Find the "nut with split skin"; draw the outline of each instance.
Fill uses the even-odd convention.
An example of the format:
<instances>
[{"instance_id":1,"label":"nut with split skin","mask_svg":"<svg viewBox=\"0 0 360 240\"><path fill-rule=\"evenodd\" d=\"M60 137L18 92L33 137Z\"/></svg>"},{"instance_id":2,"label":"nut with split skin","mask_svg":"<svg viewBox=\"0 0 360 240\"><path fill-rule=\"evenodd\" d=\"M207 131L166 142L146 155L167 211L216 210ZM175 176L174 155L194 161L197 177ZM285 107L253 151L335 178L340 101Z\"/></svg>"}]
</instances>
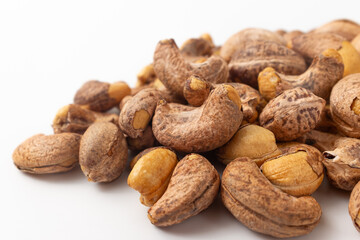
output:
<instances>
[{"instance_id":1,"label":"nut with split skin","mask_svg":"<svg viewBox=\"0 0 360 240\"><path fill-rule=\"evenodd\" d=\"M111 83L101 82L96 80L92 80L85 83L76 93L74 99L74 103L81 105L91 110L95 111L102 112L106 111L119 104L122 99L123 98L131 93L131 90L128 85L124 82L117 82L110 84Z\"/></svg>"},{"instance_id":2,"label":"nut with split skin","mask_svg":"<svg viewBox=\"0 0 360 240\"><path fill-rule=\"evenodd\" d=\"M315 128L318 121L319 121L321 113L325 106L325 100L315 95L310 91L306 89L297 87L297 88L286 90L268 103L260 114L259 120L261 126L267 128L275 134L276 140L281 141L290 141L302 136L304 134Z\"/></svg>"},{"instance_id":3,"label":"nut with split skin","mask_svg":"<svg viewBox=\"0 0 360 240\"><path fill-rule=\"evenodd\" d=\"M250 158L238 158L227 165L222 175L221 190L221 198L225 206L234 216L238 220L251 230L275 237L280 238L286 238L304 235L310 233L320 221L321 213L321 208L314 198L307 196L297 198L286 193L271 184L261 172L257 165Z\"/></svg>"},{"instance_id":4,"label":"nut with split skin","mask_svg":"<svg viewBox=\"0 0 360 240\"><path fill-rule=\"evenodd\" d=\"M140 199L141 203L147 206L153 206L163 194L167 188L170 178L175 167L178 161L175 153L171 150L167 148L163 147L157 147L153 148L147 149L137 155L135 164L132 160L132 169L128 177L127 181L129 186L138 191L141 195Z\"/></svg>"},{"instance_id":5,"label":"nut with split skin","mask_svg":"<svg viewBox=\"0 0 360 240\"><path fill-rule=\"evenodd\" d=\"M214 50L214 45L211 36L208 34L204 34L197 38L193 38L189 39L183 43L180 49L181 54L185 56L191 57L208 56L206 57L211 56Z\"/></svg>"},{"instance_id":6,"label":"nut with split skin","mask_svg":"<svg viewBox=\"0 0 360 240\"><path fill-rule=\"evenodd\" d=\"M160 80L171 92L179 97L183 97L183 91L186 80L192 75L200 76L210 83L222 83L227 81L228 77L228 71L227 64L221 57L215 56L208 58L205 62L199 63L192 63L187 61L182 55L173 39L159 41L154 54L154 69L156 74Z\"/></svg>"},{"instance_id":7,"label":"nut with split skin","mask_svg":"<svg viewBox=\"0 0 360 240\"><path fill-rule=\"evenodd\" d=\"M108 122L99 122L91 125L86 131L81 139L79 159L80 166L84 174L88 179L89 181L98 182L109 182L113 181L121 175L126 165L128 153L128 147L124 136L120 129L115 124Z\"/></svg>"},{"instance_id":8,"label":"nut with split skin","mask_svg":"<svg viewBox=\"0 0 360 240\"><path fill-rule=\"evenodd\" d=\"M20 170L28 173L37 174L43 174L65 172L70 170L78 164L79 160L79 148L81 135L74 133L60 133L58 134L50 135L38 134L29 138L19 145L14 151L12 156L15 166Z\"/></svg>"},{"instance_id":9,"label":"nut with split skin","mask_svg":"<svg viewBox=\"0 0 360 240\"><path fill-rule=\"evenodd\" d=\"M217 196L220 183L219 174L210 162L205 158L197 154L188 154L176 166L170 180L168 187L162 196L148 211L148 218L155 226L163 227L173 225L181 222L189 218L198 214L210 206ZM135 168L138 163L136 163Z\"/></svg>"},{"instance_id":10,"label":"nut with split skin","mask_svg":"<svg viewBox=\"0 0 360 240\"><path fill-rule=\"evenodd\" d=\"M274 134L270 131L262 127L255 125L245 125L240 128L228 143L221 147L217 151L217 156L220 161L225 164L229 163L235 159L241 157L250 157L259 167L266 160L281 154L281 152L278 148L276 144L276 140Z\"/></svg>"},{"instance_id":11,"label":"nut with split skin","mask_svg":"<svg viewBox=\"0 0 360 240\"><path fill-rule=\"evenodd\" d=\"M59 109L53 121L52 128L53 126L54 133L71 132L76 133L83 134L90 125L96 122L111 122L117 125L118 119L118 115L114 114L97 112L92 111L82 107L81 105L73 104L69 104Z\"/></svg>"},{"instance_id":12,"label":"nut with split skin","mask_svg":"<svg viewBox=\"0 0 360 240\"><path fill-rule=\"evenodd\" d=\"M352 191L350 196L348 208L350 216L356 229L360 232L360 182L356 184L356 185Z\"/></svg>"},{"instance_id":13,"label":"nut with split skin","mask_svg":"<svg viewBox=\"0 0 360 240\"><path fill-rule=\"evenodd\" d=\"M163 145L179 151L188 152L204 152L213 150L225 144L235 133L238 129L242 121L241 102L240 98L235 89L228 85L220 85L212 91L207 99L201 107L194 107L172 103L167 103L164 101L160 101L157 107L153 118L152 125L153 132L157 140Z\"/></svg>"},{"instance_id":14,"label":"nut with split skin","mask_svg":"<svg viewBox=\"0 0 360 240\"><path fill-rule=\"evenodd\" d=\"M259 74L258 78L259 90L262 96L268 101L274 98L285 90L297 87L302 87L311 91L316 95L328 101L332 87L342 78L344 70L344 66L341 55L334 49L328 49L318 56L315 57L310 67L302 75L287 75L276 72L276 70L270 67L266 68Z\"/></svg>"},{"instance_id":15,"label":"nut with split skin","mask_svg":"<svg viewBox=\"0 0 360 240\"><path fill-rule=\"evenodd\" d=\"M305 144L295 143L287 143L283 144L280 144L279 147L282 153L281 155L265 161L260 168L264 176L274 185L283 191L294 196L298 196L311 195L321 184L324 176L324 172L322 162L322 156L320 151L313 147Z\"/></svg>"},{"instance_id":16,"label":"nut with split skin","mask_svg":"<svg viewBox=\"0 0 360 240\"><path fill-rule=\"evenodd\" d=\"M141 151L147 148L149 148L153 147L157 145L157 142L153 133L152 128L150 123L145 129L142 136L135 138L128 137L126 138L129 149L133 151Z\"/></svg>"}]
</instances>

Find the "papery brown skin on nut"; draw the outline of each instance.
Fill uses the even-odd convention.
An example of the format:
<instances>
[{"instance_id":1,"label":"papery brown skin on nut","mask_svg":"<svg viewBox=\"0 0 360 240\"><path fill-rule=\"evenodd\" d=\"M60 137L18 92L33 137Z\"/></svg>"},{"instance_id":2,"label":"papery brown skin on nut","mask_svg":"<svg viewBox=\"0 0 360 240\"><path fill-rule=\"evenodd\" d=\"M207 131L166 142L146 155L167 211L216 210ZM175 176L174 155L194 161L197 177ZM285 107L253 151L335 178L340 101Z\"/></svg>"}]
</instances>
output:
<instances>
[{"instance_id":1,"label":"papery brown skin on nut","mask_svg":"<svg viewBox=\"0 0 360 240\"><path fill-rule=\"evenodd\" d=\"M223 45L220 50L220 56L226 60L228 62L229 62L234 52L238 50L242 50L245 48L245 44L248 42L257 41L270 41L278 43L284 45L286 44L285 40L277 33L272 32L264 29L254 28L250 28L242 30L241 31L231 36Z\"/></svg>"},{"instance_id":2,"label":"papery brown skin on nut","mask_svg":"<svg viewBox=\"0 0 360 240\"><path fill-rule=\"evenodd\" d=\"M358 182L355 186L351 193L349 201L348 209L349 213L350 216L356 229L360 232L360 182Z\"/></svg>"},{"instance_id":3,"label":"papery brown skin on nut","mask_svg":"<svg viewBox=\"0 0 360 240\"><path fill-rule=\"evenodd\" d=\"M14 151L12 156L15 166L22 171L34 174L43 174L65 172L70 170L78 164L79 160L79 148L81 135L74 133L58 133L60 134L48 135L38 134L31 137L19 145Z\"/></svg>"},{"instance_id":4,"label":"papery brown skin on nut","mask_svg":"<svg viewBox=\"0 0 360 240\"><path fill-rule=\"evenodd\" d=\"M286 90L267 104L261 113L259 119L260 125L270 130L275 134L276 140L281 141L290 141L295 139L315 128L316 125L325 106L325 100L315 95L307 89L301 88L293 88L295 89Z\"/></svg>"},{"instance_id":5,"label":"papery brown skin on nut","mask_svg":"<svg viewBox=\"0 0 360 240\"><path fill-rule=\"evenodd\" d=\"M208 58L205 62L199 63L192 63L187 61L184 56L182 56L174 40L172 39L167 39L159 42L155 50L154 57L154 68L156 74L160 80L171 92L179 97L183 97L183 91L186 80L192 75L200 76L210 83L222 83L227 81L228 77L228 69L227 64L221 57L215 56Z\"/></svg>"},{"instance_id":6,"label":"papery brown skin on nut","mask_svg":"<svg viewBox=\"0 0 360 240\"><path fill-rule=\"evenodd\" d=\"M241 102L240 98L235 89L228 85L220 85L215 88L202 106L198 107L194 107L172 103L160 102L157 107L152 122L152 127L154 135L159 142L163 145L178 151L189 152L204 152L213 150L225 144L235 133L238 129L242 121Z\"/></svg>"},{"instance_id":7,"label":"papery brown skin on nut","mask_svg":"<svg viewBox=\"0 0 360 240\"><path fill-rule=\"evenodd\" d=\"M318 56L315 57L310 67L302 75L288 75L282 74L270 67L265 69L259 74L258 78L259 90L262 96L268 101L280 94L285 90L297 87L302 87L311 91L316 95L328 101L332 87L342 78L344 70L344 64L341 56L335 49L328 49Z\"/></svg>"},{"instance_id":8,"label":"papery brown skin on nut","mask_svg":"<svg viewBox=\"0 0 360 240\"><path fill-rule=\"evenodd\" d=\"M268 41L253 41L246 43L244 49L236 51L232 56L229 66L230 78L235 82L241 82L249 85L254 88L258 89L258 83L257 79L260 72L267 67L271 67L284 74L296 75L301 74L306 70L306 64L302 56L294 51L279 43Z\"/></svg>"},{"instance_id":9,"label":"papery brown skin on nut","mask_svg":"<svg viewBox=\"0 0 360 240\"><path fill-rule=\"evenodd\" d=\"M325 32L334 33L343 37L348 41L351 41L356 35L360 33L360 25L353 21L346 19L337 19L339 20L334 20L319 27L313 30L312 32L316 33L320 33Z\"/></svg>"},{"instance_id":10,"label":"papery brown skin on nut","mask_svg":"<svg viewBox=\"0 0 360 240\"><path fill-rule=\"evenodd\" d=\"M227 165L223 173L221 187L221 198L225 206L234 216L238 220L251 230L275 237L280 238L286 238L304 235L310 233L320 221L321 214L321 210L320 206L315 199L309 196L300 197L298 198L285 193L271 184L261 173L257 165L250 158L238 158Z\"/></svg>"},{"instance_id":11,"label":"papery brown skin on nut","mask_svg":"<svg viewBox=\"0 0 360 240\"><path fill-rule=\"evenodd\" d=\"M95 123L88 128L81 139L79 159L80 166L84 174L88 179L89 181L98 182L111 182L120 176L125 168L128 154L128 147L123 133L115 124L107 122L98 122L100 123Z\"/></svg>"},{"instance_id":12,"label":"papery brown skin on nut","mask_svg":"<svg viewBox=\"0 0 360 240\"><path fill-rule=\"evenodd\" d=\"M158 144L153 133L152 129L151 124L149 124L144 131L142 136L141 137L133 138L128 137L126 138L129 149L133 151L142 151L142 150L156 146Z\"/></svg>"},{"instance_id":13,"label":"papery brown skin on nut","mask_svg":"<svg viewBox=\"0 0 360 240\"><path fill-rule=\"evenodd\" d=\"M84 108L79 105L74 104L70 104L63 107L58 111L53 121L52 128L53 126L54 133L71 132L81 134L83 134L89 126L95 122L111 122L117 125L118 121L118 115L114 114L97 112L92 111Z\"/></svg>"},{"instance_id":14,"label":"papery brown skin on nut","mask_svg":"<svg viewBox=\"0 0 360 240\"><path fill-rule=\"evenodd\" d=\"M189 154L182 159L177 165L172 175L167 189L160 199L148 210L148 218L155 226L163 227L177 224L189 218L198 214L202 211L209 207L216 197L217 196L220 183L220 179L216 170L208 160L200 155L196 154Z\"/></svg>"},{"instance_id":15,"label":"papery brown skin on nut","mask_svg":"<svg viewBox=\"0 0 360 240\"><path fill-rule=\"evenodd\" d=\"M124 82L116 82L112 84L95 80L91 80L83 84L79 90L76 93L74 97L74 103L81 105L91 110L95 111L102 112L106 111L119 104L122 99L123 98L131 93L131 90L128 85Z\"/></svg>"},{"instance_id":16,"label":"papery brown skin on nut","mask_svg":"<svg viewBox=\"0 0 360 240\"><path fill-rule=\"evenodd\" d=\"M311 195L321 184L324 177L324 171L322 161L323 158L321 152L314 147L304 144L290 142L278 145L282 153L282 154L264 162L260 168L265 177L274 185L283 191L294 196L300 196Z\"/></svg>"},{"instance_id":17,"label":"papery brown skin on nut","mask_svg":"<svg viewBox=\"0 0 360 240\"><path fill-rule=\"evenodd\" d=\"M333 87L330 98L330 110L332 118L335 124L339 131L349 137L353 137L358 138L360 137L360 74L352 74L342 79Z\"/></svg>"}]
</instances>

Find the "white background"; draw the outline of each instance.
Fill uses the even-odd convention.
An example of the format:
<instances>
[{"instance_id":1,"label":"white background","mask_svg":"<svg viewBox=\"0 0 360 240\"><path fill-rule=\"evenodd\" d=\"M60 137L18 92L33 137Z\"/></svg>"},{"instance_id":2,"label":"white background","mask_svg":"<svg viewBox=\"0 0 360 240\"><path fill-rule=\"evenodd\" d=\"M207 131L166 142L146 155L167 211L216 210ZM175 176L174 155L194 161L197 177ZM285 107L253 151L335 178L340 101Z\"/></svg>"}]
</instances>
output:
<instances>
[{"instance_id":1,"label":"white background","mask_svg":"<svg viewBox=\"0 0 360 240\"><path fill-rule=\"evenodd\" d=\"M147 219L147 208L140 204L138 193L127 186L126 179L129 171L124 172L121 178L110 184L99 184L87 182L79 167L68 173L43 176L34 176L20 172L13 166L11 155L16 146L25 139L37 133L52 134L51 123L57 109L71 102L76 91L86 80L95 79L110 82L123 79L134 87L137 72L145 65L151 62L156 43L163 38L174 38L179 45L187 39L207 32L211 34L216 44L221 44L232 34L246 27L258 27L276 30L281 28L287 30L298 29L307 31L335 18L347 18L360 22L358 1L212 1L62 1L34 0L30 1L0 0L0 100L1 108L0 141L1 145L0 168L0 239L184 239L268 239L267 236L250 231L232 217L218 200L206 211L178 225L163 229L154 227ZM352 225L347 208L349 193L337 190L324 183L314 195L322 207L323 215L320 224L311 234L297 239L355 239L360 237Z\"/></svg>"}]
</instances>

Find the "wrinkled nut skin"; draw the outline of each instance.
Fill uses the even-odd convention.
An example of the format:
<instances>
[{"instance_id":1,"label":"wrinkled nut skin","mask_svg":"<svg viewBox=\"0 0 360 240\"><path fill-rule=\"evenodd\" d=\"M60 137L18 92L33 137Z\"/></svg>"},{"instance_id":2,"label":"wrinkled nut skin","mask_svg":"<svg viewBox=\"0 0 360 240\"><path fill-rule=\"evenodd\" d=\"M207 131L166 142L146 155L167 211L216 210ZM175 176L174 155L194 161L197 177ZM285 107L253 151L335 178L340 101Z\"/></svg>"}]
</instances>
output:
<instances>
[{"instance_id":1,"label":"wrinkled nut skin","mask_svg":"<svg viewBox=\"0 0 360 240\"><path fill-rule=\"evenodd\" d=\"M21 143L14 151L12 156L15 166L20 170L28 173L37 174L43 174L65 172L70 170L78 164L79 158L79 148L81 135L74 133L58 133L60 134L49 135L37 134Z\"/></svg>"},{"instance_id":2,"label":"wrinkled nut skin","mask_svg":"<svg viewBox=\"0 0 360 240\"><path fill-rule=\"evenodd\" d=\"M220 56L226 60L228 62L229 62L232 56L237 50L241 50L244 49L245 45L247 42L258 41L270 41L278 43L284 45L286 44L285 40L277 33L272 32L264 29L253 28L249 28L241 31L231 36L223 45L220 50Z\"/></svg>"},{"instance_id":3,"label":"wrinkled nut skin","mask_svg":"<svg viewBox=\"0 0 360 240\"><path fill-rule=\"evenodd\" d=\"M125 103L121 110L119 117L119 125L121 130L127 135L132 138L138 138L143 136L144 132L151 120L155 110L158 101L163 99L169 102L179 102L177 98L171 95L169 91L162 91L152 88L146 88L139 92Z\"/></svg>"},{"instance_id":4,"label":"wrinkled nut skin","mask_svg":"<svg viewBox=\"0 0 360 240\"><path fill-rule=\"evenodd\" d=\"M154 135L159 142L163 145L179 151L188 152L204 152L213 150L225 144L235 133L238 129L242 121L241 102L240 98L234 88L228 85L220 85L213 90L208 98L201 107L194 107L172 103L160 102L157 107L152 122L152 127Z\"/></svg>"},{"instance_id":5,"label":"wrinkled nut skin","mask_svg":"<svg viewBox=\"0 0 360 240\"><path fill-rule=\"evenodd\" d=\"M189 154L182 159L176 166L172 175L167 189L160 199L148 210L148 217L152 224L161 227L177 224L191 217L196 215L210 206L210 205L215 199L218 193L220 182L220 178L217 171L207 159L197 154Z\"/></svg>"},{"instance_id":6,"label":"wrinkled nut skin","mask_svg":"<svg viewBox=\"0 0 360 240\"><path fill-rule=\"evenodd\" d=\"M357 183L353 190L352 191L350 196L348 208L350 216L356 229L360 232L360 183Z\"/></svg>"},{"instance_id":7,"label":"wrinkled nut skin","mask_svg":"<svg viewBox=\"0 0 360 240\"><path fill-rule=\"evenodd\" d=\"M290 141L295 139L315 128L316 125L325 106L325 100L315 95L310 91L303 88L293 88L295 89L286 90L267 104L261 113L259 119L260 125L270 130L275 134L276 140L281 141Z\"/></svg>"},{"instance_id":8,"label":"wrinkled nut skin","mask_svg":"<svg viewBox=\"0 0 360 240\"><path fill-rule=\"evenodd\" d=\"M181 54L176 44L173 39L159 41L154 54L154 69L156 74L160 80L171 92L179 97L183 97L183 91L186 80L192 75L200 76L210 83L222 83L227 81L228 77L228 69L227 64L221 57L215 56L208 58L205 62L199 63L189 63Z\"/></svg>"},{"instance_id":9,"label":"wrinkled nut skin","mask_svg":"<svg viewBox=\"0 0 360 240\"><path fill-rule=\"evenodd\" d=\"M145 205L150 207L154 205L163 194L167 188L170 178L175 167L178 161L176 154L171 150L167 148L163 147L156 147L142 153L133 166L127 181L129 186L134 189L138 191L141 195L140 199L141 203Z\"/></svg>"},{"instance_id":10,"label":"wrinkled nut skin","mask_svg":"<svg viewBox=\"0 0 360 240\"><path fill-rule=\"evenodd\" d=\"M89 126L95 122L111 122L117 125L118 119L118 115L114 114L95 112L84 108L79 105L74 104L70 104L63 107L58 111L53 121L52 127L55 134L65 132L71 132L81 134L83 134Z\"/></svg>"},{"instance_id":11,"label":"wrinkled nut skin","mask_svg":"<svg viewBox=\"0 0 360 240\"><path fill-rule=\"evenodd\" d=\"M74 99L74 103L85 106L91 110L95 111L102 112L106 111L119 104L123 97L130 95L131 91L128 85L124 82L118 82L111 84L105 82L101 82L96 80L92 80L85 83L76 93Z\"/></svg>"},{"instance_id":12,"label":"wrinkled nut skin","mask_svg":"<svg viewBox=\"0 0 360 240\"><path fill-rule=\"evenodd\" d=\"M324 177L324 171L322 161L323 158L321 152L314 147L304 144L292 142L290 143L280 144L281 155L268 160L260 167L263 174L271 183L283 191L294 196L300 196L311 195L321 184Z\"/></svg>"},{"instance_id":13,"label":"wrinkled nut skin","mask_svg":"<svg viewBox=\"0 0 360 240\"><path fill-rule=\"evenodd\" d=\"M199 38L192 38L184 42L180 49L181 54L185 56L191 56L195 57L200 56L211 56L213 52L214 46L212 42L208 40L201 37Z\"/></svg>"},{"instance_id":14,"label":"wrinkled nut skin","mask_svg":"<svg viewBox=\"0 0 360 240\"><path fill-rule=\"evenodd\" d=\"M333 88L330 98L330 109L332 118L338 130L342 133L349 137L360 138L360 113L356 107L356 103L360 98L360 74L352 74L340 80Z\"/></svg>"},{"instance_id":15,"label":"wrinkled nut skin","mask_svg":"<svg viewBox=\"0 0 360 240\"><path fill-rule=\"evenodd\" d=\"M267 67L271 67L284 74L297 75L303 73L306 69L306 63L301 55L281 44L275 42L265 41L253 41L245 44L244 49L236 51L232 56L231 60L229 63L230 78L235 82L241 82L249 85L257 89L258 87L258 83L257 79L260 72Z\"/></svg>"},{"instance_id":16,"label":"wrinkled nut skin","mask_svg":"<svg viewBox=\"0 0 360 240\"><path fill-rule=\"evenodd\" d=\"M336 34L341 36L345 38L346 40L351 41L356 35L360 33L360 25L350 20L344 19L338 19L325 24L319 27L312 31L312 32L316 33L327 32Z\"/></svg>"},{"instance_id":17,"label":"wrinkled nut skin","mask_svg":"<svg viewBox=\"0 0 360 240\"><path fill-rule=\"evenodd\" d=\"M342 78L344 70L344 66L341 55L334 49L328 49L318 56L315 57L310 67L302 75L287 75L276 72L274 68L267 68L260 72L258 78L259 90L262 96L268 101L280 94L285 90L300 87L310 90L316 95L328 101L332 87Z\"/></svg>"},{"instance_id":18,"label":"wrinkled nut skin","mask_svg":"<svg viewBox=\"0 0 360 240\"><path fill-rule=\"evenodd\" d=\"M154 147L157 143L157 142L153 133L151 125L148 125L144 131L142 136L141 137L133 138L128 137L126 138L129 149L133 151L141 151L148 148Z\"/></svg>"},{"instance_id":19,"label":"wrinkled nut skin","mask_svg":"<svg viewBox=\"0 0 360 240\"><path fill-rule=\"evenodd\" d=\"M217 151L217 156L220 161L225 164L229 163L235 159L241 157L250 157L259 167L267 159L274 157L281 154L281 152L278 148L276 144L276 140L274 134L270 131L262 127L255 125L246 125L241 127L228 143L221 147Z\"/></svg>"},{"instance_id":20,"label":"wrinkled nut skin","mask_svg":"<svg viewBox=\"0 0 360 240\"><path fill-rule=\"evenodd\" d=\"M351 191L354 187L360 180L360 140L355 138L349 138L343 137L336 140L334 145L334 149L323 152L324 157L323 162L327 170L327 175L329 180L332 185L336 187L347 191Z\"/></svg>"},{"instance_id":21,"label":"wrinkled nut skin","mask_svg":"<svg viewBox=\"0 0 360 240\"><path fill-rule=\"evenodd\" d=\"M321 210L320 206L315 199L309 196L300 197L298 198L285 193L271 184L261 173L257 165L250 158L238 158L227 165L222 175L221 190L221 198L226 208L233 214L235 218L241 222L251 230L275 237L280 238L286 238L304 235L310 233L316 226L320 220L321 214Z\"/></svg>"},{"instance_id":22,"label":"wrinkled nut skin","mask_svg":"<svg viewBox=\"0 0 360 240\"><path fill-rule=\"evenodd\" d=\"M80 149L79 160L80 166L85 176L87 176L89 181L98 182L111 182L120 176L125 168L128 154L128 149L124 135L115 124L107 122L99 122L92 125L87 129L82 138L80 144Z\"/></svg>"}]
</instances>

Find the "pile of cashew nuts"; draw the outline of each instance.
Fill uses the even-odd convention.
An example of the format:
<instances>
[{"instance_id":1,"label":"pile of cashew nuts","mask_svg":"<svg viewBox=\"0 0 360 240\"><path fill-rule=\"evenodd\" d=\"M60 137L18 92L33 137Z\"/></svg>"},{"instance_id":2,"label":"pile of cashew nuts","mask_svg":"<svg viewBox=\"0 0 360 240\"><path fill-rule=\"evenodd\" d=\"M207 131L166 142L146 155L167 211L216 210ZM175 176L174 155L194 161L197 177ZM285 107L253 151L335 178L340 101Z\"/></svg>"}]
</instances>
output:
<instances>
[{"instance_id":1,"label":"pile of cashew nuts","mask_svg":"<svg viewBox=\"0 0 360 240\"><path fill-rule=\"evenodd\" d=\"M333 187L352 192L349 201L349 213L356 229L360 230L360 24L347 20L335 20L308 32L279 30L275 32L254 28L244 29L233 35L222 46L216 46L208 33L188 40L179 47L172 38L159 41L154 52L153 62L142 69L138 74L136 86L131 89L126 82L107 83L95 80L86 82L75 94L73 103L60 108L52 123L54 134L48 135L38 134L24 141L13 152L13 162L19 170L33 174L49 174L69 171L78 165L90 182L112 182L121 175L126 167L130 167L131 171L128 177L128 185L140 193L140 202L149 207L148 218L152 224L161 227L177 224L196 215L210 206L219 194L224 205L237 220L253 231L280 238L300 236L310 233L321 220L322 211L318 202L310 195L318 189L326 176ZM217 160L227 166L221 174L212 164ZM129 150L134 157L128 165Z\"/></svg>"}]
</instances>

